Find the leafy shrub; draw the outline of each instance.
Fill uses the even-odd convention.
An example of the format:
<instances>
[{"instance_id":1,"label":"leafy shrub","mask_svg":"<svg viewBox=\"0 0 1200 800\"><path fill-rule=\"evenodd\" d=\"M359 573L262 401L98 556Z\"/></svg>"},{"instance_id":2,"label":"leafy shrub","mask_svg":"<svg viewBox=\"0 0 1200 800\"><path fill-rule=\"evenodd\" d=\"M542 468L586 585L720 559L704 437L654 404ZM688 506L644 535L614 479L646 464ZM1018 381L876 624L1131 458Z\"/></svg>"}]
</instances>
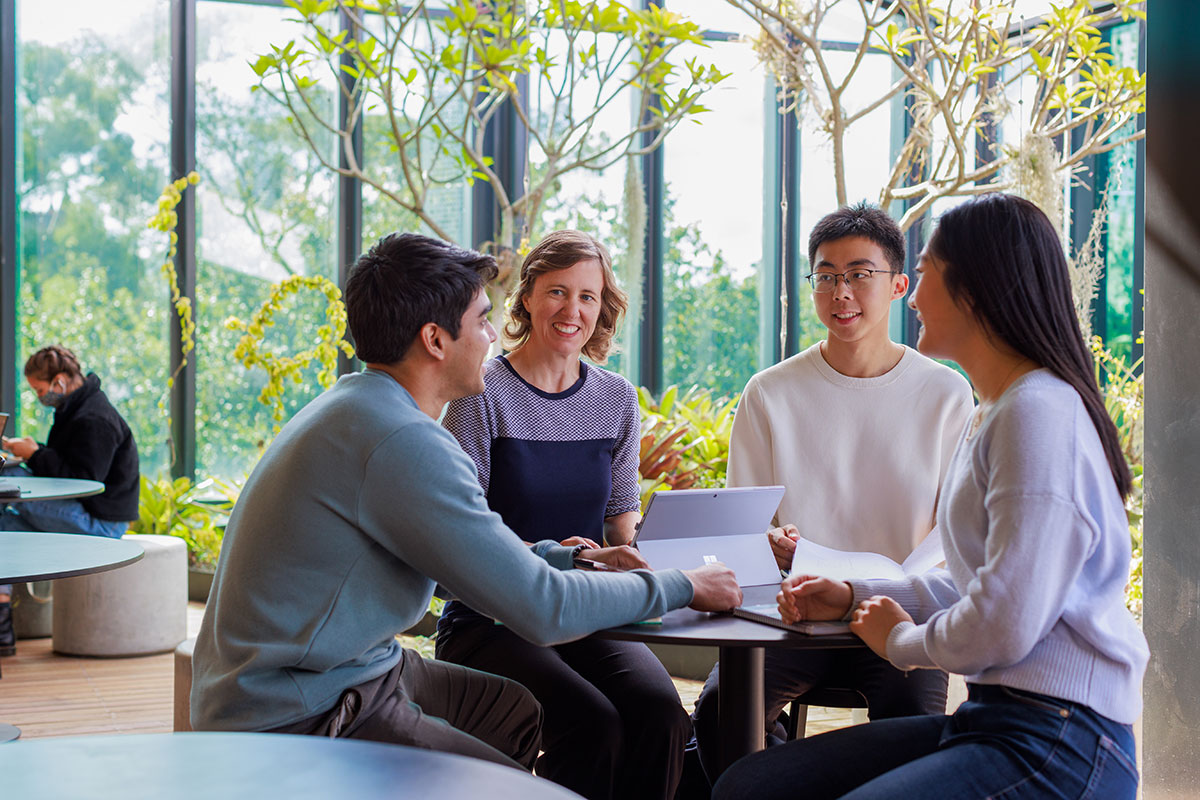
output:
<instances>
[{"instance_id":1,"label":"leafy shrub","mask_svg":"<svg viewBox=\"0 0 1200 800\"><path fill-rule=\"evenodd\" d=\"M693 386L681 394L674 384L664 392L661 401L656 401L646 388L639 388L639 403L642 420L639 469L642 509L653 492L663 490L724 486L728 459L729 441L738 395L730 398L716 396L713 390Z\"/></svg>"},{"instance_id":2,"label":"leafy shrub","mask_svg":"<svg viewBox=\"0 0 1200 800\"><path fill-rule=\"evenodd\" d=\"M139 518L130 525L129 532L139 534L157 534L177 536L187 543L189 567L204 569L215 568L221 545L226 521L236 499L237 488L210 478L195 484L185 477L173 479L163 476L153 479L143 475L140 480Z\"/></svg>"}]
</instances>

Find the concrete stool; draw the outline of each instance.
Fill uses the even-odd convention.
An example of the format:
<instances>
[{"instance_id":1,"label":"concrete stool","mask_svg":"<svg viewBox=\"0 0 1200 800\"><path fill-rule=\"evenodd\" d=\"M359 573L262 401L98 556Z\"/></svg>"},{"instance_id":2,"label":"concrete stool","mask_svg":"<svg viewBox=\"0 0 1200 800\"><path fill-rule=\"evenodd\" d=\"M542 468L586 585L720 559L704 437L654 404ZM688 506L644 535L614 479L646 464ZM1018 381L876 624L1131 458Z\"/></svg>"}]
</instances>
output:
<instances>
[{"instance_id":1,"label":"concrete stool","mask_svg":"<svg viewBox=\"0 0 1200 800\"><path fill-rule=\"evenodd\" d=\"M131 565L99 573L57 580L54 588L53 629L53 648L56 652L71 655L113 657L142 655L170 651L187 637L187 568L186 545L181 538L163 535L127 535L123 537L143 546L145 557Z\"/></svg>"},{"instance_id":2,"label":"concrete stool","mask_svg":"<svg viewBox=\"0 0 1200 800\"><path fill-rule=\"evenodd\" d=\"M174 700L173 731L178 732L187 732L192 730L190 723L190 694L192 682L192 660L196 640L194 637L185 640L174 649L174 675L173 694Z\"/></svg>"}]
</instances>

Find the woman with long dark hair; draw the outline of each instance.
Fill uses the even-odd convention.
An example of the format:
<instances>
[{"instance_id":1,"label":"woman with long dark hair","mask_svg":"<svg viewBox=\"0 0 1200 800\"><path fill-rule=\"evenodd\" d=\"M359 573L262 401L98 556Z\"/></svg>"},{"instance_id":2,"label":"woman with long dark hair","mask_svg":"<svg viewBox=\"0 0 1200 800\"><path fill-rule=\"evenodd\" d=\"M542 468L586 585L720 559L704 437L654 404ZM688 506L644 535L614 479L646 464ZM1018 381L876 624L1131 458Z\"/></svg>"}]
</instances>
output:
<instances>
[{"instance_id":1,"label":"woman with long dark hair","mask_svg":"<svg viewBox=\"0 0 1200 800\"><path fill-rule=\"evenodd\" d=\"M957 361L967 373L981 401L948 468L936 517L946 556L946 569L899 581L836 581L808 574L788 577L778 597L786 620L845 618L869 647L901 669L940 668L967 676L968 698L953 715L883 720L776 747L744 759L726 772L714 791L717 798L828 797L1053 798L1134 798L1138 779L1131 725L1141 712L1140 687L1148 655L1144 638L1123 603L1131 548L1122 497L1130 490L1130 475L1093 376L1091 361L1074 314L1066 262L1054 226L1035 205L1014 196L995 194L974 199L944 214L918 266L919 282L910 304L920 313L920 352Z\"/></svg>"}]
</instances>

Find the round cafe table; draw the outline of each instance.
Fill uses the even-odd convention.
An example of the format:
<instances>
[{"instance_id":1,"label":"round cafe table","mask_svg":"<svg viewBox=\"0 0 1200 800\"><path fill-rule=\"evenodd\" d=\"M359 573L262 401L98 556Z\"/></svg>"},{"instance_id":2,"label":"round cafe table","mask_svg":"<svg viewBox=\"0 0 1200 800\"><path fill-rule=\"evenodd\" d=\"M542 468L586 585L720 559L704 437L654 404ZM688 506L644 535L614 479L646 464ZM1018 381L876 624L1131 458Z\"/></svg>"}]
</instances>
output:
<instances>
[{"instance_id":1,"label":"round cafe table","mask_svg":"<svg viewBox=\"0 0 1200 800\"><path fill-rule=\"evenodd\" d=\"M865 647L862 640L850 633L815 636L796 633L727 614L712 614L681 608L663 615L661 623L640 623L602 630L592 635L596 638L662 644L717 646L720 655L718 717L720 728L720 763L724 769L743 756L764 749L764 656L766 647L827 650Z\"/></svg>"},{"instance_id":2,"label":"round cafe table","mask_svg":"<svg viewBox=\"0 0 1200 800\"><path fill-rule=\"evenodd\" d=\"M491 800L568 800L579 795L523 771L468 757L403 746L357 740L261 733L194 732L168 734L112 735L48 738L14 743L0 749L0 770L6 796L35 798L56 797L171 798L175 800L260 800L265 797L282 797L291 800L324 800L335 797L369 800L375 798L487 798Z\"/></svg>"},{"instance_id":3,"label":"round cafe table","mask_svg":"<svg viewBox=\"0 0 1200 800\"><path fill-rule=\"evenodd\" d=\"M131 541L98 536L45 532L22 532L0 531L0 583L14 583L71 577L115 569L137 561L144 556L142 546ZM0 743L11 741L20 735L19 728L0 722ZM38 480L51 481L56 479L22 478L21 482ZM76 484L96 483L89 481L67 481Z\"/></svg>"},{"instance_id":4,"label":"round cafe table","mask_svg":"<svg viewBox=\"0 0 1200 800\"><path fill-rule=\"evenodd\" d=\"M13 475L0 476L0 484L16 485L20 491L19 495L10 497L0 497L0 503L10 503L40 500L50 500L73 499L99 494L104 491L104 483L90 480Z\"/></svg>"}]
</instances>

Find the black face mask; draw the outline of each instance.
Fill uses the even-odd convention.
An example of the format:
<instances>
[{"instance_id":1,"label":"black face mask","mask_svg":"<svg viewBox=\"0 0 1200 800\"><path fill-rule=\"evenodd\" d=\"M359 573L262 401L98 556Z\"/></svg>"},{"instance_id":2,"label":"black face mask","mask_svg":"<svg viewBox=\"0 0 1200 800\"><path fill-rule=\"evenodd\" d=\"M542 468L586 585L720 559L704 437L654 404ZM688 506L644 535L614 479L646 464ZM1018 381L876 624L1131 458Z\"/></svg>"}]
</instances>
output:
<instances>
[{"instance_id":1,"label":"black face mask","mask_svg":"<svg viewBox=\"0 0 1200 800\"><path fill-rule=\"evenodd\" d=\"M51 391L47 390L38 398L39 402L45 406L56 409L60 408L66 400L66 392ZM65 389L65 385L62 387Z\"/></svg>"}]
</instances>

